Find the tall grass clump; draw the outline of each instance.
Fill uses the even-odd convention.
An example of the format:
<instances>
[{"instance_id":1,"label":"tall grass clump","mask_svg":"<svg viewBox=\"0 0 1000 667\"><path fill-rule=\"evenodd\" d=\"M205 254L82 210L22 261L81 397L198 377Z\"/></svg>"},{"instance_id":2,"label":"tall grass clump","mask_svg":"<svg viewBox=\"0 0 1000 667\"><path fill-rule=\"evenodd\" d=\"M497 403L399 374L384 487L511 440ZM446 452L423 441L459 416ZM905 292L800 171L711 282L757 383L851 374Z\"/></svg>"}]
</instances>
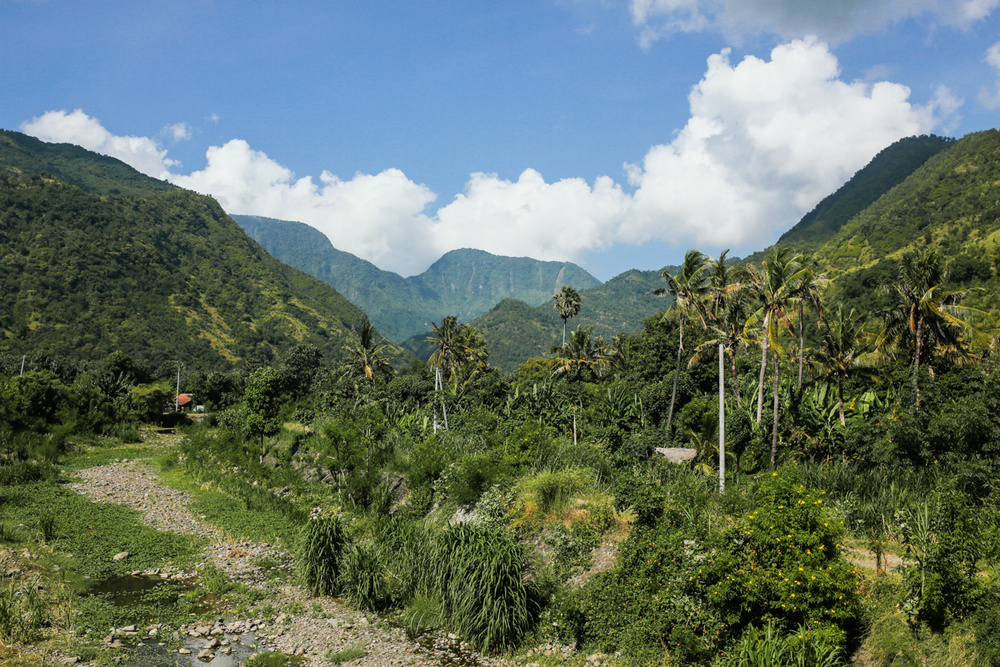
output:
<instances>
[{"instance_id":1,"label":"tall grass clump","mask_svg":"<svg viewBox=\"0 0 1000 667\"><path fill-rule=\"evenodd\" d=\"M0 590L0 641L13 643L28 643L35 639L43 625L45 620L45 603L38 589L36 580L33 584L19 588L13 583Z\"/></svg>"},{"instance_id":2,"label":"tall grass clump","mask_svg":"<svg viewBox=\"0 0 1000 667\"><path fill-rule=\"evenodd\" d=\"M438 571L432 596L443 601L445 621L456 628L466 641L478 650L494 654L518 646L536 620L540 607L537 589L529 580L526 548L507 533L475 525L461 524L445 532L437 545L441 566Z\"/></svg>"},{"instance_id":3,"label":"tall grass clump","mask_svg":"<svg viewBox=\"0 0 1000 667\"><path fill-rule=\"evenodd\" d=\"M835 667L843 663L841 647L831 644L828 637L811 633L801 626L794 634L786 636L779 634L771 622L761 629L751 626L745 630L739 643L727 663L728 667Z\"/></svg>"},{"instance_id":4,"label":"tall grass clump","mask_svg":"<svg viewBox=\"0 0 1000 667\"><path fill-rule=\"evenodd\" d=\"M347 535L340 518L335 516L320 516L308 521L303 531L300 548L300 566L303 583L312 595L335 595L340 593L344 583L343 579L345 554L348 544Z\"/></svg>"}]
</instances>

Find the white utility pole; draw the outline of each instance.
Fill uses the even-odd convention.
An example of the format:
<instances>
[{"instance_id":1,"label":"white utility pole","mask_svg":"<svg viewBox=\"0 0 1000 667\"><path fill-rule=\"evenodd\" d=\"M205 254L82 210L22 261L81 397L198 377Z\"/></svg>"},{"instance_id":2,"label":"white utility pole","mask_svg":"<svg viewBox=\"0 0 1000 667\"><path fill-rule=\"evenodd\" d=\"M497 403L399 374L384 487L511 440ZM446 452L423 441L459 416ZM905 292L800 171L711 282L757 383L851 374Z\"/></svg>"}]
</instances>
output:
<instances>
[{"instance_id":1,"label":"white utility pole","mask_svg":"<svg viewBox=\"0 0 1000 667\"><path fill-rule=\"evenodd\" d=\"M720 494L723 494L725 490L725 412L724 389L724 346L721 342L719 345L719 486Z\"/></svg>"}]
</instances>

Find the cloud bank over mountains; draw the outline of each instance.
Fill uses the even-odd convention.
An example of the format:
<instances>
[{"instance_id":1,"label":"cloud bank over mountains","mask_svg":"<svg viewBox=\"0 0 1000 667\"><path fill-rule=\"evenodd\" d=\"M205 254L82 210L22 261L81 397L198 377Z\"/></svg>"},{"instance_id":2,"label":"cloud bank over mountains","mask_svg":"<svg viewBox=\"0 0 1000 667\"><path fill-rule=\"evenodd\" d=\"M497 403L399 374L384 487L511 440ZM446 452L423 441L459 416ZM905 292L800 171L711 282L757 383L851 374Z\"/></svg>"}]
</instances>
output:
<instances>
[{"instance_id":1,"label":"cloud bank over mountains","mask_svg":"<svg viewBox=\"0 0 1000 667\"><path fill-rule=\"evenodd\" d=\"M750 56L733 64L728 48L709 57L704 75L689 93L690 118L669 142L653 146L633 164L622 165L622 177L600 176L590 182L580 177L549 182L535 169L526 169L515 182L487 172L471 174L464 190L447 201L391 166L376 174L300 176L238 138L207 149L205 168L185 174L157 141L148 137L117 137L82 110L53 110L22 124L22 131L44 140L75 143L122 160L144 173L215 197L228 213L260 215L305 222L324 232L335 246L406 276L420 272L447 250L470 246L498 254L570 261L613 245L658 241L673 247L765 246L868 162L880 150L902 137L930 132L945 125L961 104L943 87L928 105L913 104L908 87L886 81L874 83L841 81L839 62L826 43L807 37L774 47L768 60ZM785 2L721 0L712 4L680 0L634 0L633 13L637 21L681 21L692 30L700 20L724 24L751 5L765 5L779 14ZM988 11L1000 0L926 1L915 3L930 10ZM880 11L900 4L887 2L844 2L858 11ZM191 137L191 126L181 122L161 132L175 141ZM809 2L818 14L830 3Z\"/></svg>"}]
</instances>

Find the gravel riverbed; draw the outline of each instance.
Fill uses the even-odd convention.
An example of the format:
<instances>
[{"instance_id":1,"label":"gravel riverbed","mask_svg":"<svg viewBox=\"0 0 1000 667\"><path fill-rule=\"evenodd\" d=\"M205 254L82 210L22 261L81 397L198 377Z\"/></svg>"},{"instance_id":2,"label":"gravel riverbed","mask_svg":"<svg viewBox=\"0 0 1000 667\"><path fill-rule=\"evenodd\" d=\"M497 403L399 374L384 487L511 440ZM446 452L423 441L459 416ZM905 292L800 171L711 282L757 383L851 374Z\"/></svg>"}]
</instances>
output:
<instances>
[{"instance_id":1,"label":"gravel riverbed","mask_svg":"<svg viewBox=\"0 0 1000 667\"><path fill-rule=\"evenodd\" d=\"M205 560L215 564L234 580L267 590L271 597L266 602L279 612L273 618L251 619L224 619L225 624L256 623L257 637L274 649L290 654L299 654L306 665L328 665L325 654L349 648L361 648L365 655L345 664L358 666L455 665L497 667L508 662L478 655L466 647L453 635L444 635L419 643L408 639L403 631L379 622L374 617L350 608L338 600L329 598L309 598L299 586L265 586L266 572L254 563L268 561L290 569L293 565L292 557L271 545L233 539L222 530L206 524L190 510L191 494L162 485L154 469L141 462L125 460L78 471L79 480L69 487L100 502L123 504L139 511L145 523L160 530L203 537L210 542L205 548ZM308 609L303 614L292 614L289 609Z\"/></svg>"}]
</instances>

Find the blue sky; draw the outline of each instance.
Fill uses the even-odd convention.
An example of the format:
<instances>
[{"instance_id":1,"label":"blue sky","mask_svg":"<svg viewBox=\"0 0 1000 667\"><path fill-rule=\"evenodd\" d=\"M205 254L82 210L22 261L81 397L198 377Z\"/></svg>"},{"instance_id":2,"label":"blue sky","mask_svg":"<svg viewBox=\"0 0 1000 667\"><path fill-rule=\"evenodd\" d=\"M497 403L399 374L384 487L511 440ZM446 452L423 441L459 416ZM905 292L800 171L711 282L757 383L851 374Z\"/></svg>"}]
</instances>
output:
<instances>
[{"instance_id":1,"label":"blue sky","mask_svg":"<svg viewBox=\"0 0 1000 667\"><path fill-rule=\"evenodd\" d=\"M299 220L325 231L335 246L405 275L419 272L449 249L474 246L498 254L576 261L603 280L630 268L656 269L679 260L688 248L741 255L767 246L887 145L904 136L927 133L955 136L995 127L1000 100L1000 0L539 0L500 2L305 2L0 0L0 125L52 141L67 141L123 159L142 171L216 197L227 211Z\"/></svg>"}]
</instances>

